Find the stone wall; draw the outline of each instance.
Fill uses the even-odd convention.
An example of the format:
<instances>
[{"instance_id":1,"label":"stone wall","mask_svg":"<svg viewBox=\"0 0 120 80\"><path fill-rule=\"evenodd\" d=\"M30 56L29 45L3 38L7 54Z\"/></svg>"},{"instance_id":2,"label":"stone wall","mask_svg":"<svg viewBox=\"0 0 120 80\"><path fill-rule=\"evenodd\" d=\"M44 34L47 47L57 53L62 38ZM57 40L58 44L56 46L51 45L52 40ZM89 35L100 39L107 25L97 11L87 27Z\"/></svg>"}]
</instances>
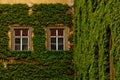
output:
<instances>
[{"instance_id":1,"label":"stone wall","mask_svg":"<svg viewBox=\"0 0 120 80\"><path fill-rule=\"evenodd\" d=\"M25 4L30 4L28 5L33 4L47 3L59 3L72 5L74 0L0 0L0 4L16 4L20 3Z\"/></svg>"}]
</instances>

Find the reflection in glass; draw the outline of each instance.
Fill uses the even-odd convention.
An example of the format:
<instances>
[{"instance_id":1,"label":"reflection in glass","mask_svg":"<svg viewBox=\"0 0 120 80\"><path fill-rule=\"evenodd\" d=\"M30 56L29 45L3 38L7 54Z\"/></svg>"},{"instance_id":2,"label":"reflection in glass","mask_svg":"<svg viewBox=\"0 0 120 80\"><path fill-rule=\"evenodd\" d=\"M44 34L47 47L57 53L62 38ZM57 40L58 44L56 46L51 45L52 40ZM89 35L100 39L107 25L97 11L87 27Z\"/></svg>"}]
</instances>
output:
<instances>
[{"instance_id":1,"label":"reflection in glass","mask_svg":"<svg viewBox=\"0 0 120 80\"><path fill-rule=\"evenodd\" d=\"M56 29L50 29L50 35L52 36L56 36Z\"/></svg>"},{"instance_id":2,"label":"reflection in glass","mask_svg":"<svg viewBox=\"0 0 120 80\"><path fill-rule=\"evenodd\" d=\"M20 44L20 38L15 38L15 44Z\"/></svg>"},{"instance_id":3,"label":"reflection in glass","mask_svg":"<svg viewBox=\"0 0 120 80\"><path fill-rule=\"evenodd\" d=\"M58 38L58 44L61 43L63 43L63 38Z\"/></svg>"},{"instance_id":4,"label":"reflection in glass","mask_svg":"<svg viewBox=\"0 0 120 80\"><path fill-rule=\"evenodd\" d=\"M63 50L63 45L58 45L58 50Z\"/></svg>"},{"instance_id":5,"label":"reflection in glass","mask_svg":"<svg viewBox=\"0 0 120 80\"><path fill-rule=\"evenodd\" d=\"M15 33L15 36L20 36L20 29L14 29Z\"/></svg>"},{"instance_id":6,"label":"reflection in glass","mask_svg":"<svg viewBox=\"0 0 120 80\"><path fill-rule=\"evenodd\" d=\"M22 32L22 36L28 36L28 29L23 29Z\"/></svg>"},{"instance_id":7,"label":"reflection in glass","mask_svg":"<svg viewBox=\"0 0 120 80\"><path fill-rule=\"evenodd\" d=\"M28 45L22 45L22 50L28 50Z\"/></svg>"},{"instance_id":8,"label":"reflection in glass","mask_svg":"<svg viewBox=\"0 0 120 80\"><path fill-rule=\"evenodd\" d=\"M15 50L20 50L20 45L15 45Z\"/></svg>"},{"instance_id":9,"label":"reflection in glass","mask_svg":"<svg viewBox=\"0 0 120 80\"><path fill-rule=\"evenodd\" d=\"M58 29L58 36L63 36L63 29Z\"/></svg>"},{"instance_id":10,"label":"reflection in glass","mask_svg":"<svg viewBox=\"0 0 120 80\"><path fill-rule=\"evenodd\" d=\"M27 44L28 42L28 38L23 38L22 41L23 44Z\"/></svg>"},{"instance_id":11,"label":"reflection in glass","mask_svg":"<svg viewBox=\"0 0 120 80\"><path fill-rule=\"evenodd\" d=\"M56 43L56 38L51 38L51 43Z\"/></svg>"},{"instance_id":12,"label":"reflection in glass","mask_svg":"<svg viewBox=\"0 0 120 80\"><path fill-rule=\"evenodd\" d=\"M52 44L51 45L51 50L56 50L56 45Z\"/></svg>"}]
</instances>

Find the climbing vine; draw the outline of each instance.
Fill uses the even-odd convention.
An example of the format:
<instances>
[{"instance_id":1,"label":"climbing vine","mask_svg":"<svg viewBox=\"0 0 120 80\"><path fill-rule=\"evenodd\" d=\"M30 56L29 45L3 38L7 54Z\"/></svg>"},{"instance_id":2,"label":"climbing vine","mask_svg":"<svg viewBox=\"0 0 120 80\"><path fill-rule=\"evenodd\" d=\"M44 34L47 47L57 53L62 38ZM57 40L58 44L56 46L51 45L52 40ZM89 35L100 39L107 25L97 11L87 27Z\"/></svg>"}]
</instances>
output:
<instances>
[{"instance_id":1,"label":"climbing vine","mask_svg":"<svg viewBox=\"0 0 120 80\"><path fill-rule=\"evenodd\" d=\"M120 29L119 31L120 23L120 7L117 5L120 5L120 2L117 0L75 0L75 13L74 36L74 42L75 46L74 53L74 59L76 76L75 79L86 80L109 80L110 78L110 65L109 61L110 55L112 56L113 60L114 63L112 63L114 66L114 73L112 77L114 77L115 80L119 79L119 75L118 75L120 72L118 67L120 67L119 63L120 61L118 56L120 55L119 52L120 51L119 44L119 35ZM110 41L112 41L112 45L110 50L110 48ZM112 36L112 40L110 40L110 36Z\"/></svg>"},{"instance_id":2,"label":"climbing vine","mask_svg":"<svg viewBox=\"0 0 120 80\"><path fill-rule=\"evenodd\" d=\"M72 16L70 10L69 12L69 7L68 5L56 4L34 4L32 8L27 7L29 6L25 4L12 4L14 5L6 4L0 4L0 63L4 63L1 65L0 66L0 79L5 80L10 80L8 79L15 80L21 79L24 80L28 80L32 79L37 80L57 80L67 80L65 79L72 80L73 78L73 70L72 65L73 67L72 58L72 53L69 51L47 51L45 47L45 41L46 39L44 27L45 27L50 24L62 24L69 27L69 29L72 25ZM10 29L9 25L15 25L13 24L17 24L21 26L23 25L30 26L33 28L34 37L32 38L34 51L13 51L8 47L9 43L9 38L8 33ZM30 14L29 12L30 8L32 11ZM14 59L14 61L10 61L13 59Z\"/></svg>"}]
</instances>

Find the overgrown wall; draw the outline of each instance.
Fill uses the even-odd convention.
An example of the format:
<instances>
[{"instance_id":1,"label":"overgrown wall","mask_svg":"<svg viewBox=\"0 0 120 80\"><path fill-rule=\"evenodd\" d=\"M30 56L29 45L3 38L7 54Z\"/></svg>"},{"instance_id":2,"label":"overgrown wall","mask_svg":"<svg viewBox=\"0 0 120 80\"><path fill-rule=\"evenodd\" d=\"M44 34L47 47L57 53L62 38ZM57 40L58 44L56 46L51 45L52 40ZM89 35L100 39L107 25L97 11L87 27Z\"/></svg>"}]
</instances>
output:
<instances>
[{"instance_id":1,"label":"overgrown wall","mask_svg":"<svg viewBox=\"0 0 120 80\"><path fill-rule=\"evenodd\" d=\"M108 80L111 78L112 78L115 80L119 80L120 76L120 53L120 30L120 1L118 0L75 0L75 19L74 30L74 42L75 46L74 53L74 59L76 74L75 80ZM112 76L111 74L110 76L110 71L112 71L111 69L113 69ZM111 68L111 63L113 67L114 68ZM112 60L114 62L109 62Z\"/></svg>"},{"instance_id":2,"label":"overgrown wall","mask_svg":"<svg viewBox=\"0 0 120 80\"><path fill-rule=\"evenodd\" d=\"M3 80L72 80L73 78L73 67L72 57L73 55L71 51L48 51L45 47L45 40L46 40L44 27L45 27L50 24L52 25L57 24L62 24L69 27L69 29L72 25L72 16L70 10L69 12L69 7L68 5L56 4L36 4L31 8L30 8L25 4L12 4L14 5L6 4L1 4L0 7L0 79ZM33 44L32 43L34 50L32 51L13 51L8 47L9 43L9 39L8 32L10 29L9 25L15 25L13 24L17 24L20 26L24 25L29 26L33 28L34 37L32 38ZM33 11L29 13L29 10L31 10Z\"/></svg>"}]
</instances>

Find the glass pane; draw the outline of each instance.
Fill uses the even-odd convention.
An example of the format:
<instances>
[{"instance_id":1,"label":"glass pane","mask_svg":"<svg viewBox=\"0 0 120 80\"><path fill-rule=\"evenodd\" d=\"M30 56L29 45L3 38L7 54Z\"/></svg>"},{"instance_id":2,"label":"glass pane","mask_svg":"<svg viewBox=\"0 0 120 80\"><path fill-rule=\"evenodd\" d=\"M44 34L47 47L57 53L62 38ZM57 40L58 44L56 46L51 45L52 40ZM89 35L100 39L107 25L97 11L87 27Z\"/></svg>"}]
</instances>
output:
<instances>
[{"instance_id":1,"label":"glass pane","mask_svg":"<svg viewBox=\"0 0 120 80\"><path fill-rule=\"evenodd\" d=\"M51 43L56 43L56 38L51 38Z\"/></svg>"},{"instance_id":2,"label":"glass pane","mask_svg":"<svg viewBox=\"0 0 120 80\"><path fill-rule=\"evenodd\" d=\"M28 29L23 29L22 32L22 36L28 36Z\"/></svg>"},{"instance_id":3,"label":"glass pane","mask_svg":"<svg viewBox=\"0 0 120 80\"><path fill-rule=\"evenodd\" d=\"M22 30L18 29L14 29L15 32L15 36L20 36L20 31Z\"/></svg>"},{"instance_id":4,"label":"glass pane","mask_svg":"<svg viewBox=\"0 0 120 80\"><path fill-rule=\"evenodd\" d=\"M63 45L58 45L58 50L63 50Z\"/></svg>"},{"instance_id":5,"label":"glass pane","mask_svg":"<svg viewBox=\"0 0 120 80\"><path fill-rule=\"evenodd\" d=\"M50 32L51 36L56 36L56 29L50 29Z\"/></svg>"},{"instance_id":6,"label":"glass pane","mask_svg":"<svg viewBox=\"0 0 120 80\"><path fill-rule=\"evenodd\" d=\"M15 45L15 50L20 50L20 45Z\"/></svg>"},{"instance_id":7,"label":"glass pane","mask_svg":"<svg viewBox=\"0 0 120 80\"><path fill-rule=\"evenodd\" d=\"M22 45L22 50L28 50L28 45Z\"/></svg>"},{"instance_id":8,"label":"glass pane","mask_svg":"<svg viewBox=\"0 0 120 80\"><path fill-rule=\"evenodd\" d=\"M63 29L58 29L58 36L63 36Z\"/></svg>"},{"instance_id":9,"label":"glass pane","mask_svg":"<svg viewBox=\"0 0 120 80\"><path fill-rule=\"evenodd\" d=\"M63 44L63 38L58 38L58 44L61 43Z\"/></svg>"},{"instance_id":10,"label":"glass pane","mask_svg":"<svg viewBox=\"0 0 120 80\"><path fill-rule=\"evenodd\" d=\"M23 44L28 44L28 38L23 38L22 41Z\"/></svg>"},{"instance_id":11,"label":"glass pane","mask_svg":"<svg viewBox=\"0 0 120 80\"><path fill-rule=\"evenodd\" d=\"M56 50L56 45L51 44L51 50Z\"/></svg>"},{"instance_id":12,"label":"glass pane","mask_svg":"<svg viewBox=\"0 0 120 80\"><path fill-rule=\"evenodd\" d=\"M20 38L15 38L15 44L20 44Z\"/></svg>"}]
</instances>

